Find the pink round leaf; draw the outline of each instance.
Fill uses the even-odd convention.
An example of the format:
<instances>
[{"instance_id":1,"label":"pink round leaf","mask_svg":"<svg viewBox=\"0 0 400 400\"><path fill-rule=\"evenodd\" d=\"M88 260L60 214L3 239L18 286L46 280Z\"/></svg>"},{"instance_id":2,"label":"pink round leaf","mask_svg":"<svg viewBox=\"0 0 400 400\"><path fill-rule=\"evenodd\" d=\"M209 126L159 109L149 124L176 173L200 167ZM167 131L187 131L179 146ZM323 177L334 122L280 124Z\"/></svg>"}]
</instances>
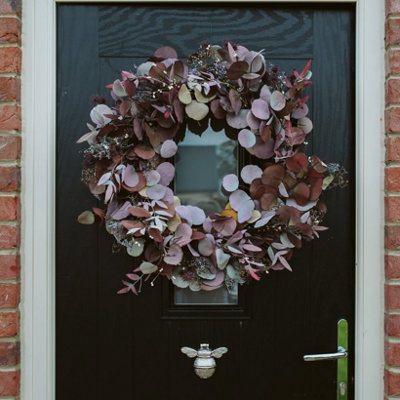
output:
<instances>
[{"instance_id":1,"label":"pink round leaf","mask_svg":"<svg viewBox=\"0 0 400 400\"><path fill-rule=\"evenodd\" d=\"M270 115L268 103L262 99L257 99L253 101L251 109L252 113L258 118L263 120L267 120L268 119Z\"/></svg>"},{"instance_id":2,"label":"pink round leaf","mask_svg":"<svg viewBox=\"0 0 400 400\"><path fill-rule=\"evenodd\" d=\"M246 221L252 217L252 214L255 207L254 201L253 200L249 200L241 206L238 212L238 222L241 223L245 222Z\"/></svg>"},{"instance_id":3,"label":"pink round leaf","mask_svg":"<svg viewBox=\"0 0 400 400\"><path fill-rule=\"evenodd\" d=\"M246 204L249 200L251 200L250 196L245 192L242 190L237 190L231 194L229 198L229 202L231 206L235 211L239 211L242 206Z\"/></svg>"},{"instance_id":4,"label":"pink round leaf","mask_svg":"<svg viewBox=\"0 0 400 400\"><path fill-rule=\"evenodd\" d=\"M166 187L160 184L157 184L148 188L146 193L149 198L153 200L160 200L164 197L166 189Z\"/></svg>"},{"instance_id":5,"label":"pink round leaf","mask_svg":"<svg viewBox=\"0 0 400 400\"><path fill-rule=\"evenodd\" d=\"M201 255L202 254L204 256L210 256L214 251L214 246L212 242L206 237L202 239L201 239L198 244L198 249Z\"/></svg>"},{"instance_id":6,"label":"pink round leaf","mask_svg":"<svg viewBox=\"0 0 400 400\"><path fill-rule=\"evenodd\" d=\"M309 118L305 117L298 119L297 125L299 128L303 130L305 134L307 134L311 132L313 128L313 124L311 120Z\"/></svg>"},{"instance_id":7,"label":"pink round leaf","mask_svg":"<svg viewBox=\"0 0 400 400\"><path fill-rule=\"evenodd\" d=\"M297 119L301 119L305 117L308 113L309 110L307 104L304 103L304 104L296 109L291 115L293 118Z\"/></svg>"},{"instance_id":8,"label":"pink round leaf","mask_svg":"<svg viewBox=\"0 0 400 400\"><path fill-rule=\"evenodd\" d=\"M228 218L222 218L217 220L213 222L213 228L219 233L224 236L231 236L234 232L236 228L237 224L235 220L230 217L226 217Z\"/></svg>"},{"instance_id":9,"label":"pink round leaf","mask_svg":"<svg viewBox=\"0 0 400 400\"><path fill-rule=\"evenodd\" d=\"M278 91L274 91L271 95L270 102L271 108L275 110L275 111L279 111L283 109L284 108L286 104L286 100L284 94Z\"/></svg>"},{"instance_id":10,"label":"pink round leaf","mask_svg":"<svg viewBox=\"0 0 400 400\"><path fill-rule=\"evenodd\" d=\"M146 182L147 186L152 186L158 183L159 183L161 177L159 173L155 170L144 171L144 175L146 179Z\"/></svg>"},{"instance_id":11,"label":"pink round leaf","mask_svg":"<svg viewBox=\"0 0 400 400\"><path fill-rule=\"evenodd\" d=\"M239 113L239 114L232 113L228 113L226 117L226 122L227 120L228 125L236 129L242 129L247 127L248 126L246 118L249 110L243 109L241 109Z\"/></svg>"},{"instance_id":12,"label":"pink round leaf","mask_svg":"<svg viewBox=\"0 0 400 400\"><path fill-rule=\"evenodd\" d=\"M165 186L169 185L174 178L175 173L175 169L174 165L168 162L162 162L156 169L157 171L160 175L160 184L164 185Z\"/></svg>"},{"instance_id":13,"label":"pink round leaf","mask_svg":"<svg viewBox=\"0 0 400 400\"><path fill-rule=\"evenodd\" d=\"M251 111L247 113L246 119L247 123L250 128L250 129L259 130L260 124L260 120L254 116L254 115Z\"/></svg>"},{"instance_id":14,"label":"pink round leaf","mask_svg":"<svg viewBox=\"0 0 400 400\"><path fill-rule=\"evenodd\" d=\"M238 189L239 183L238 177L234 174L228 174L230 175L226 175L223 179L223 183L222 183L225 190L229 192L232 192Z\"/></svg>"},{"instance_id":15,"label":"pink round leaf","mask_svg":"<svg viewBox=\"0 0 400 400\"><path fill-rule=\"evenodd\" d=\"M161 148L160 153L163 158L169 158L175 155L177 151L177 144L172 140L167 140L162 144Z\"/></svg>"},{"instance_id":16,"label":"pink round leaf","mask_svg":"<svg viewBox=\"0 0 400 400\"><path fill-rule=\"evenodd\" d=\"M123 178L125 184L130 187L135 187L139 182L139 177L132 165L128 165L125 170L124 176L124 180Z\"/></svg>"},{"instance_id":17,"label":"pink round leaf","mask_svg":"<svg viewBox=\"0 0 400 400\"><path fill-rule=\"evenodd\" d=\"M164 257L164 261L166 264L173 265L178 265L182 260L183 256L183 252L180 246L176 244L173 244L169 249Z\"/></svg>"},{"instance_id":18,"label":"pink round leaf","mask_svg":"<svg viewBox=\"0 0 400 400\"><path fill-rule=\"evenodd\" d=\"M171 58L178 58L178 54L177 54L176 50L171 47L167 46L165 46L157 49L154 54L155 57L164 59Z\"/></svg>"},{"instance_id":19,"label":"pink round leaf","mask_svg":"<svg viewBox=\"0 0 400 400\"><path fill-rule=\"evenodd\" d=\"M238 140L241 146L245 148L250 148L254 146L256 142L256 137L254 134L254 133L247 129L243 129L239 132L238 136Z\"/></svg>"},{"instance_id":20,"label":"pink round leaf","mask_svg":"<svg viewBox=\"0 0 400 400\"><path fill-rule=\"evenodd\" d=\"M253 147L252 149L254 153L255 156L260 159L266 159L271 158L274 154L274 147L275 143L273 139L268 140L270 141L265 142L259 137L256 138L256 143Z\"/></svg>"},{"instance_id":21,"label":"pink round leaf","mask_svg":"<svg viewBox=\"0 0 400 400\"><path fill-rule=\"evenodd\" d=\"M177 244L182 247L190 243L192 234L192 229L189 225L185 223L181 223L177 228L175 232L175 236L176 244Z\"/></svg>"},{"instance_id":22,"label":"pink round leaf","mask_svg":"<svg viewBox=\"0 0 400 400\"><path fill-rule=\"evenodd\" d=\"M248 184L251 184L254 179L261 178L263 172L261 168L256 165L247 165L242 169L241 174L241 176L244 182Z\"/></svg>"},{"instance_id":23,"label":"pink round leaf","mask_svg":"<svg viewBox=\"0 0 400 400\"><path fill-rule=\"evenodd\" d=\"M173 204L174 200L174 193L171 188L167 187L166 188L166 189L164 197L161 199L171 204Z\"/></svg>"},{"instance_id":24,"label":"pink round leaf","mask_svg":"<svg viewBox=\"0 0 400 400\"><path fill-rule=\"evenodd\" d=\"M208 286L215 287L219 286L224 282L225 278L225 273L222 271L218 271L217 273L216 271L216 276L214 279L210 280L203 279L202 282L203 284Z\"/></svg>"}]
</instances>

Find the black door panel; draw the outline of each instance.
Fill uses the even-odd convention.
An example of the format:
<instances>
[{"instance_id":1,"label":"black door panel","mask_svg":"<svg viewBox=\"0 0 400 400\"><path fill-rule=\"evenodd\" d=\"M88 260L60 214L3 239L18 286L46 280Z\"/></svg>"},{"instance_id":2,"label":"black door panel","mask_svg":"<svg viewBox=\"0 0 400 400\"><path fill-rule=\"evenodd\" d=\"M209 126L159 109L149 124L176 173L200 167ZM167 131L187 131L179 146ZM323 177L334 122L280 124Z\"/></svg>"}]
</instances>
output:
<instances>
[{"instance_id":1,"label":"black door panel","mask_svg":"<svg viewBox=\"0 0 400 400\"><path fill-rule=\"evenodd\" d=\"M250 5L243 8L210 5L189 7L152 5L108 6L58 5L57 167L57 269L56 273L57 319L57 400L124 400L226 400L230 399L269 400L336 400L336 362L304 363L302 354L336 351L336 320L346 318L350 325L349 399L353 399L354 303L354 13L353 7ZM81 155L75 141L84 133L91 108L90 95L108 93L104 86L119 77L120 70L133 68L152 54L156 48L166 45L174 47L182 58L196 50L200 42L211 38L214 44L229 39L254 50L265 49L265 58L290 73L293 67L300 69L312 57L313 85L309 88L311 117L314 123L314 132L310 139L308 152L314 152L325 159L343 164L349 172L349 184L346 189L329 191L324 195L329 208L325 224L331 228L320 237L297 252L292 262L293 272L272 272L250 288L247 294L249 314L242 318L209 318L206 314L193 318L166 315L165 298L169 286L159 279L153 288L149 286L137 297L117 294L122 276L133 268L133 259L126 254L111 254L112 239L103 228L85 227L75 222L78 214L94 205L94 199L80 179ZM218 360L216 375L207 381L195 377L191 361L179 351L182 346L196 347L205 342L213 347L226 346L230 351Z\"/></svg>"}]
</instances>

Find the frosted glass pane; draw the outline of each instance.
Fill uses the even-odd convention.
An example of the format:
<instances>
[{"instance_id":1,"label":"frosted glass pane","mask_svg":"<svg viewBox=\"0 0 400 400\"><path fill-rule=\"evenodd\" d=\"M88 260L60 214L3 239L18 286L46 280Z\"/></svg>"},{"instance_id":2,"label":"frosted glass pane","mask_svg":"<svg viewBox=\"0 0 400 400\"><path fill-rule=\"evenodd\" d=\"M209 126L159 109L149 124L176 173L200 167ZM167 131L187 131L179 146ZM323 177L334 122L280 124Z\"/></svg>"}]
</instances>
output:
<instances>
[{"instance_id":1,"label":"frosted glass pane","mask_svg":"<svg viewBox=\"0 0 400 400\"><path fill-rule=\"evenodd\" d=\"M180 198L183 205L191 205L201 207L207 215L212 212L219 212L224 209L227 202L227 194L222 191L222 180L225 175L232 173L237 174L237 142L230 139L225 135L224 131L216 132L209 128L199 136L187 130L183 141L178 144L178 151L175 164L176 169L175 184L175 193Z\"/></svg>"},{"instance_id":2,"label":"frosted glass pane","mask_svg":"<svg viewBox=\"0 0 400 400\"><path fill-rule=\"evenodd\" d=\"M175 305L238 305L238 288L237 283L234 288L230 292L224 287L222 287L213 291L193 291L187 288L184 289L174 286L174 301Z\"/></svg>"}]
</instances>

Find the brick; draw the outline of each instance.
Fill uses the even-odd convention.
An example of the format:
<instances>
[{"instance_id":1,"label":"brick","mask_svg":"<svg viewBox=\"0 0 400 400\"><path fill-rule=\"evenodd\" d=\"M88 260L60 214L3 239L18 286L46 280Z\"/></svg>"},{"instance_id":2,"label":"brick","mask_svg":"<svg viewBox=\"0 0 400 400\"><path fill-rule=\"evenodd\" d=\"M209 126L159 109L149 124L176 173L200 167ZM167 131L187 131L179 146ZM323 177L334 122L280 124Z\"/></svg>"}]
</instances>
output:
<instances>
[{"instance_id":1,"label":"brick","mask_svg":"<svg viewBox=\"0 0 400 400\"><path fill-rule=\"evenodd\" d=\"M19 220L20 218L20 200L18 197L10 196L2 196L4 197L0 197L0 220L3 221L8 221Z\"/></svg>"},{"instance_id":2,"label":"brick","mask_svg":"<svg viewBox=\"0 0 400 400\"><path fill-rule=\"evenodd\" d=\"M14 13L19 15L21 14L22 0L0 0L0 13L3 14L12 14Z\"/></svg>"},{"instance_id":3,"label":"brick","mask_svg":"<svg viewBox=\"0 0 400 400\"><path fill-rule=\"evenodd\" d=\"M19 302L20 285L19 284L11 283L0 283L0 308L14 308L18 306Z\"/></svg>"},{"instance_id":4,"label":"brick","mask_svg":"<svg viewBox=\"0 0 400 400\"><path fill-rule=\"evenodd\" d=\"M400 161L400 136L398 137L391 137L387 138L386 143L386 161Z\"/></svg>"},{"instance_id":5,"label":"brick","mask_svg":"<svg viewBox=\"0 0 400 400\"><path fill-rule=\"evenodd\" d=\"M386 54L386 74L400 74L400 50L389 50Z\"/></svg>"},{"instance_id":6,"label":"brick","mask_svg":"<svg viewBox=\"0 0 400 400\"><path fill-rule=\"evenodd\" d=\"M385 171L385 184L386 190L395 192L400 191L400 167L394 167L390 168L386 168Z\"/></svg>"},{"instance_id":7,"label":"brick","mask_svg":"<svg viewBox=\"0 0 400 400\"><path fill-rule=\"evenodd\" d=\"M18 316L16 312L3 312L5 313L0 313L0 337L10 337L15 336L18 332L19 323Z\"/></svg>"},{"instance_id":8,"label":"brick","mask_svg":"<svg viewBox=\"0 0 400 400\"><path fill-rule=\"evenodd\" d=\"M20 101L20 91L21 87L19 78L7 77L0 77L0 101L4 102L7 101Z\"/></svg>"},{"instance_id":9,"label":"brick","mask_svg":"<svg viewBox=\"0 0 400 400\"><path fill-rule=\"evenodd\" d=\"M385 126L386 132L400 132L400 107L393 107L385 111Z\"/></svg>"},{"instance_id":10,"label":"brick","mask_svg":"<svg viewBox=\"0 0 400 400\"><path fill-rule=\"evenodd\" d=\"M15 72L20 73L21 67L21 50L16 47L4 47L0 49L0 72L6 73Z\"/></svg>"},{"instance_id":11,"label":"brick","mask_svg":"<svg viewBox=\"0 0 400 400\"><path fill-rule=\"evenodd\" d=\"M385 220L389 222L396 222L400 221L400 196L396 196L396 197L391 196L385 198ZM1 210L1 196L0 198L0 212Z\"/></svg>"},{"instance_id":12,"label":"brick","mask_svg":"<svg viewBox=\"0 0 400 400\"><path fill-rule=\"evenodd\" d=\"M388 365L393 366L400 366L400 343L392 343L386 342L385 345L385 360Z\"/></svg>"},{"instance_id":13,"label":"brick","mask_svg":"<svg viewBox=\"0 0 400 400\"><path fill-rule=\"evenodd\" d=\"M18 167L13 167L3 166L5 167L0 167L0 191L4 191L6 192L18 190L20 186L20 171Z\"/></svg>"},{"instance_id":14,"label":"brick","mask_svg":"<svg viewBox=\"0 0 400 400\"><path fill-rule=\"evenodd\" d=\"M387 279L400 279L400 254L399 256L391 255L386 255L385 258L385 275ZM0 260L0 266L1 264L1 258Z\"/></svg>"},{"instance_id":15,"label":"brick","mask_svg":"<svg viewBox=\"0 0 400 400\"><path fill-rule=\"evenodd\" d=\"M389 44L395 45L400 43L400 18L396 18L394 19L389 19L386 21L385 34L385 40L387 45L391 45Z\"/></svg>"},{"instance_id":16,"label":"brick","mask_svg":"<svg viewBox=\"0 0 400 400\"><path fill-rule=\"evenodd\" d=\"M400 314L386 314L385 317L385 331L387 335L392 336L400 336Z\"/></svg>"},{"instance_id":17,"label":"brick","mask_svg":"<svg viewBox=\"0 0 400 400\"><path fill-rule=\"evenodd\" d=\"M20 230L18 226L2 225L0 223L0 249L9 249L14 248L18 246L20 241Z\"/></svg>"},{"instance_id":18,"label":"brick","mask_svg":"<svg viewBox=\"0 0 400 400\"><path fill-rule=\"evenodd\" d=\"M386 83L386 104L400 103L400 79L389 79Z\"/></svg>"},{"instance_id":19,"label":"brick","mask_svg":"<svg viewBox=\"0 0 400 400\"><path fill-rule=\"evenodd\" d=\"M0 342L0 366L13 366L19 364L20 360L20 346L19 342Z\"/></svg>"},{"instance_id":20,"label":"brick","mask_svg":"<svg viewBox=\"0 0 400 400\"><path fill-rule=\"evenodd\" d=\"M400 249L400 226L386 226L385 229L385 247L388 249L396 250ZM1 230L1 226L0 224L0 228Z\"/></svg>"},{"instance_id":21,"label":"brick","mask_svg":"<svg viewBox=\"0 0 400 400\"><path fill-rule=\"evenodd\" d=\"M21 25L20 21L16 18L2 17L4 18L0 18L0 43L4 44L13 43L20 43L21 35Z\"/></svg>"},{"instance_id":22,"label":"brick","mask_svg":"<svg viewBox=\"0 0 400 400\"><path fill-rule=\"evenodd\" d=\"M399 0L386 0L385 3L386 7L385 7L387 16L389 14L395 14L400 13L400 4Z\"/></svg>"},{"instance_id":23,"label":"brick","mask_svg":"<svg viewBox=\"0 0 400 400\"><path fill-rule=\"evenodd\" d=\"M18 255L0 255L0 279L6 280L9 279L17 279L19 278L20 266L20 256Z\"/></svg>"},{"instance_id":24,"label":"brick","mask_svg":"<svg viewBox=\"0 0 400 400\"><path fill-rule=\"evenodd\" d=\"M399 309L400 307L400 285L385 285L385 307L388 309ZM1 303L1 285L0 287L0 305Z\"/></svg>"},{"instance_id":25,"label":"brick","mask_svg":"<svg viewBox=\"0 0 400 400\"><path fill-rule=\"evenodd\" d=\"M19 106L9 105L0 106L0 130L6 131L7 130L21 130L21 111Z\"/></svg>"},{"instance_id":26,"label":"brick","mask_svg":"<svg viewBox=\"0 0 400 400\"><path fill-rule=\"evenodd\" d=\"M0 135L0 160L10 160L19 159L21 154L21 139L19 136L9 135Z\"/></svg>"},{"instance_id":27,"label":"brick","mask_svg":"<svg viewBox=\"0 0 400 400\"><path fill-rule=\"evenodd\" d=\"M400 374L394 373L387 370L385 370L385 393L390 396L396 395L400 395Z\"/></svg>"},{"instance_id":28,"label":"brick","mask_svg":"<svg viewBox=\"0 0 400 400\"><path fill-rule=\"evenodd\" d=\"M14 396L18 394L19 393L20 383L20 371L18 370L16 371L4 371L0 372L0 396Z\"/></svg>"}]
</instances>

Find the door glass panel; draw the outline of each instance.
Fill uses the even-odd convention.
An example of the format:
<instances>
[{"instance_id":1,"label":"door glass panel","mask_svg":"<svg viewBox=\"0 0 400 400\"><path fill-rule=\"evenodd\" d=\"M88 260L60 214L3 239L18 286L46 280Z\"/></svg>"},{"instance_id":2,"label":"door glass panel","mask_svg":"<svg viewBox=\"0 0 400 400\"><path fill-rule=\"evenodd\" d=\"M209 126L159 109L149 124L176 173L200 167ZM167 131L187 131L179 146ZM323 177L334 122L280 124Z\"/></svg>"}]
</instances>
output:
<instances>
[{"instance_id":1,"label":"door glass panel","mask_svg":"<svg viewBox=\"0 0 400 400\"><path fill-rule=\"evenodd\" d=\"M229 292L225 287L222 287L212 291L193 291L187 288L183 289L174 286L174 301L175 305L238 305L238 285L233 286Z\"/></svg>"},{"instance_id":2,"label":"door glass panel","mask_svg":"<svg viewBox=\"0 0 400 400\"><path fill-rule=\"evenodd\" d=\"M176 169L175 188L176 195L180 198L183 205L190 205L202 208L207 215L213 212L221 212L225 207L228 201L228 194L222 190L222 180L225 175L233 173L237 175L237 142L228 138L223 131L218 132L214 131L209 127L201 136L195 134L187 130L183 141L178 144L178 152L175 165ZM224 287L211 291L195 291L174 287L174 304L179 305L238 305L238 290L237 285L229 291Z\"/></svg>"},{"instance_id":3,"label":"door glass panel","mask_svg":"<svg viewBox=\"0 0 400 400\"><path fill-rule=\"evenodd\" d=\"M180 198L183 205L188 205L197 206L203 209L207 215L213 212L219 212L224 209L228 199L227 194L223 192L222 185L222 180L225 175L232 173L237 174L237 142L228 138L223 131L217 132L209 128L199 136L187 130L183 141L178 144L178 153L176 159L175 193Z\"/></svg>"}]
</instances>

